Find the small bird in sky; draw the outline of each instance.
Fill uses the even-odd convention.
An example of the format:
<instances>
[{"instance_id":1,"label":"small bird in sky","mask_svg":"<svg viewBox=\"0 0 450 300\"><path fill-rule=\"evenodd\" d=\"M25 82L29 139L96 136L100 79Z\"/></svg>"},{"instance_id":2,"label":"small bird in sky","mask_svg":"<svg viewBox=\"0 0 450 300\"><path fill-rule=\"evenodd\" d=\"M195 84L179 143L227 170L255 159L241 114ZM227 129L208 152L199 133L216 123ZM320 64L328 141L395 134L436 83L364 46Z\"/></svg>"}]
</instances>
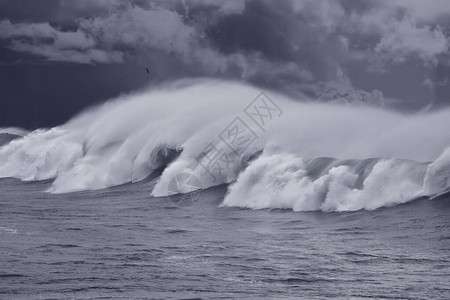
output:
<instances>
[{"instance_id":1,"label":"small bird in sky","mask_svg":"<svg viewBox=\"0 0 450 300\"><path fill-rule=\"evenodd\" d=\"M148 74L150 74L148 68L145 69Z\"/></svg>"}]
</instances>

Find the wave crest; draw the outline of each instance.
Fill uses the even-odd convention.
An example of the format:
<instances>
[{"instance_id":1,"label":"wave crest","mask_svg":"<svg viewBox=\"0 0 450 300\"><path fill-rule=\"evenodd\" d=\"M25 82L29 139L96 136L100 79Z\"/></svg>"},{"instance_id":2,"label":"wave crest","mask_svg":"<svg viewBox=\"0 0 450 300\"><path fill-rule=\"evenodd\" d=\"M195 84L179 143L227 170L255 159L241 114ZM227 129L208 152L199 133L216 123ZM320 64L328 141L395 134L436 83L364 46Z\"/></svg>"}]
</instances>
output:
<instances>
[{"instance_id":1,"label":"wave crest","mask_svg":"<svg viewBox=\"0 0 450 300\"><path fill-rule=\"evenodd\" d=\"M177 173L187 172L193 174L200 180L202 188L233 182L223 205L256 208L288 208L296 210L312 210L335 211L369 209L406 202L417 196L439 193L449 187L450 153L444 150L450 145L449 110L416 115L406 115L369 107L355 107L311 102L307 98L303 103L275 93L269 93L283 113L263 127L244 113L245 109L261 91L254 87L232 82L205 81L193 83L180 82L164 88L121 97L83 113L64 125L46 130L42 129L29 133L23 132L24 136L10 141L0 148L0 177L13 177L25 180L55 179L48 192L59 193L98 189L142 180L159 169L164 169L151 195L168 196L168 184ZM254 135L254 141L237 154L220 138L233 121L239 119ZM212 144L221 149L221 155L233 158L221 169L211 168L208 146ZM378 156L382 159L366 159Z\"/></svg>"},{"instance_id":2,"label":"wave crest","mask_svg":"<svg viewBox=\"0 0 450 300\"><path fill-rule=\"evenodd\" d=\"M404 203L420 196L424 195L423 181L428 165L407 160L391 159L376 159L348 162L350 161L331 161L326 159L318 172L311 165L317 166L317 160L308 163L292 154L278 153L270 155L266 154L260 157L245 170L231 187L222 205L244 207L255 209L271 208L290 209L297 211L351 211L363 209L369 210ZM318 175L311 174L311 170L316 171Z\"/></svg>"}]
</instances>

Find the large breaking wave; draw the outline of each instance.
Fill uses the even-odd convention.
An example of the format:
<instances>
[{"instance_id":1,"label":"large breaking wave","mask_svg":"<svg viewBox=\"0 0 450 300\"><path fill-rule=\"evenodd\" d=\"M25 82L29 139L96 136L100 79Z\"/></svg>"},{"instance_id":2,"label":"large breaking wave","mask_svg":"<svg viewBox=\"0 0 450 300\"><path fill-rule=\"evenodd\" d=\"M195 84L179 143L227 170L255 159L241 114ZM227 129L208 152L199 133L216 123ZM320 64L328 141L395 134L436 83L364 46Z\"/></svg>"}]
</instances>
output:
<instances>
[{"instance_id":1,"label":"large breaking wave","mask_svg":"<svg viewBox=\"0 0 450 300\"><path fill-rule=\"evenodd\" d=\"M285 208L301 211L309 210L340 211L371 209L403 203L422 196L434 195L450 189L450 110L443 110L433 113L406 115L364 105L354 106L293 100L275 93L268 94L280 110L276 117L267 117L271 112L266 110L264 128L244 110L261 93L257 88L233 82L206 81L191 83L182 81L164 88L124 96L87 111L62 126L25 133L14 131L15 137L0 148L0 177L14 177L25 181L55 179L47 192L60 193L99 189L142 180L154 172L163 170L152 192L153 196L166 196L173 192L173 187L168 188L175 175L187 172L200 180L200 186L177 186L181 193L231 182L222 205L254 208ZM223 138L223 133L230 133L236 119L253 134L252 142L237 152ZM231 157L222 168L211 167L213 149L223 157ZM13 134L3 129L4 134Z\"/></svg>"}]
</instances>

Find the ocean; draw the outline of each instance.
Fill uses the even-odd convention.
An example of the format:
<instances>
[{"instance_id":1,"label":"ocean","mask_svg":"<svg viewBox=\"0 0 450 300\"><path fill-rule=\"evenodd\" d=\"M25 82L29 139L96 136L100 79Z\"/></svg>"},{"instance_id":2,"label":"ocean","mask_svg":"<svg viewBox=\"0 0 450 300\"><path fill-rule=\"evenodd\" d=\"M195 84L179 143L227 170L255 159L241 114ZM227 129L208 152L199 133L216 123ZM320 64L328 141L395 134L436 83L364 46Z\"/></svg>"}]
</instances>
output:
<instances>
[{"instance_id":1,"label":"ocean","mask_svg":"<svg viewBox=\"0 0 450 300\"><path fill-rule=\"evenodd\" d=\"M156 198L150 196L154 182L129 184L104 190L59 195L43 194L42 189L49 186L49 182L36 182L24 183L14 179L1 179L0 184L1 197L0 212L0 299L289 299L295 298L312 299L448 299L450 295L449 279L450 275L450 193L432 200L423 198L393 207L351 212L294 212L290 210L254 210L220 206L226 192L226 186L214 187L197 194L197 201L191 206L177 206L176 202L180 196Z\"/></svg>"},{"instance_id":2,"label":"ocean","mask_svg":"<svg viewBox=\"0 0 450 300\"><path fill-rule=\"evenodd\" d=\"M266 92L240 82L204 81L181 81L172 85L122 96L87 110L61 126L30 131L16 128L0 128L0 299L327 299L450 299L450 261L450 109L407 114L365 104L301 102L273 92Z\"/></svg>"}]
</instances>

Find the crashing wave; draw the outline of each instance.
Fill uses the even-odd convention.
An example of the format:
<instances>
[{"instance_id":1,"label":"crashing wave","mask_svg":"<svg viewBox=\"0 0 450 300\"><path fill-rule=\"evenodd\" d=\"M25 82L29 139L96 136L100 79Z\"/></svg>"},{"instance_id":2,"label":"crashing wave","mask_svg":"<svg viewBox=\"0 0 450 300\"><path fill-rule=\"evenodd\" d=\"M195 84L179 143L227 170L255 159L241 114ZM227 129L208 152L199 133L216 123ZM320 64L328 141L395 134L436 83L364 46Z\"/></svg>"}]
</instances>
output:
<instances>
[{"instance_id":1,"label":"crashing wave","mask_svg":"<svg viewBox=\"0 0 450 300\"><path fill-rule=\"evenodd\" d=\"M16 139L20 138L28 134L28 131L27 131L23 129L14 127L9 127L11 128L0 128L0 146L7 144L13 140Z\"/></svg>"},{"instance_id":2,"label":"crashing wave","mask_svg":"<svg viewBox=\"0 0 450 300\"><path fill-rule=\"evenodd\" d=\"M339 211L375 208L403 203L420 196L436 194L450 187L450 152L449 110L417 115L406 115L366 106L344 106L331 103L302 102L274 93L261 96L258 88L233 82L205 81L193 83L180 82L164 88L121 97L83 113L62 126L34 131L11 141L0 148L0 177L14 177L23 180L37 180L54 179L48 192L61 193L100 189L131 182L141 181L158 170L163 170L152 192L152 196L168 196L168 185L177 174L188 173L197 178L201 189L226 183L230 184L228 193L222 205L255 208L287 208L297 210ZM241 137L236 134L243 130L248 135ZM179 192L192 191L180 187Z\"/></svg>"},{"instance_id":3,"label":"crashing wave","mask_svg":"<svg viewBox=\"0 0 450 300\"><path fill-rule=\"evenodd\" d=\"M244 207L256 209L269 208L288 208L297 211L350 211L364 209L370 210L385 206L390 206L406 202L424 195L423 183L427 168L427 164L407 160L393 159L376 159L345 161L325 159L318 159L308 162L292 154L276 153L274 154L265 154L259 158L242 173L231 187L222 205Z\"/></svg>"}]
</instances>

